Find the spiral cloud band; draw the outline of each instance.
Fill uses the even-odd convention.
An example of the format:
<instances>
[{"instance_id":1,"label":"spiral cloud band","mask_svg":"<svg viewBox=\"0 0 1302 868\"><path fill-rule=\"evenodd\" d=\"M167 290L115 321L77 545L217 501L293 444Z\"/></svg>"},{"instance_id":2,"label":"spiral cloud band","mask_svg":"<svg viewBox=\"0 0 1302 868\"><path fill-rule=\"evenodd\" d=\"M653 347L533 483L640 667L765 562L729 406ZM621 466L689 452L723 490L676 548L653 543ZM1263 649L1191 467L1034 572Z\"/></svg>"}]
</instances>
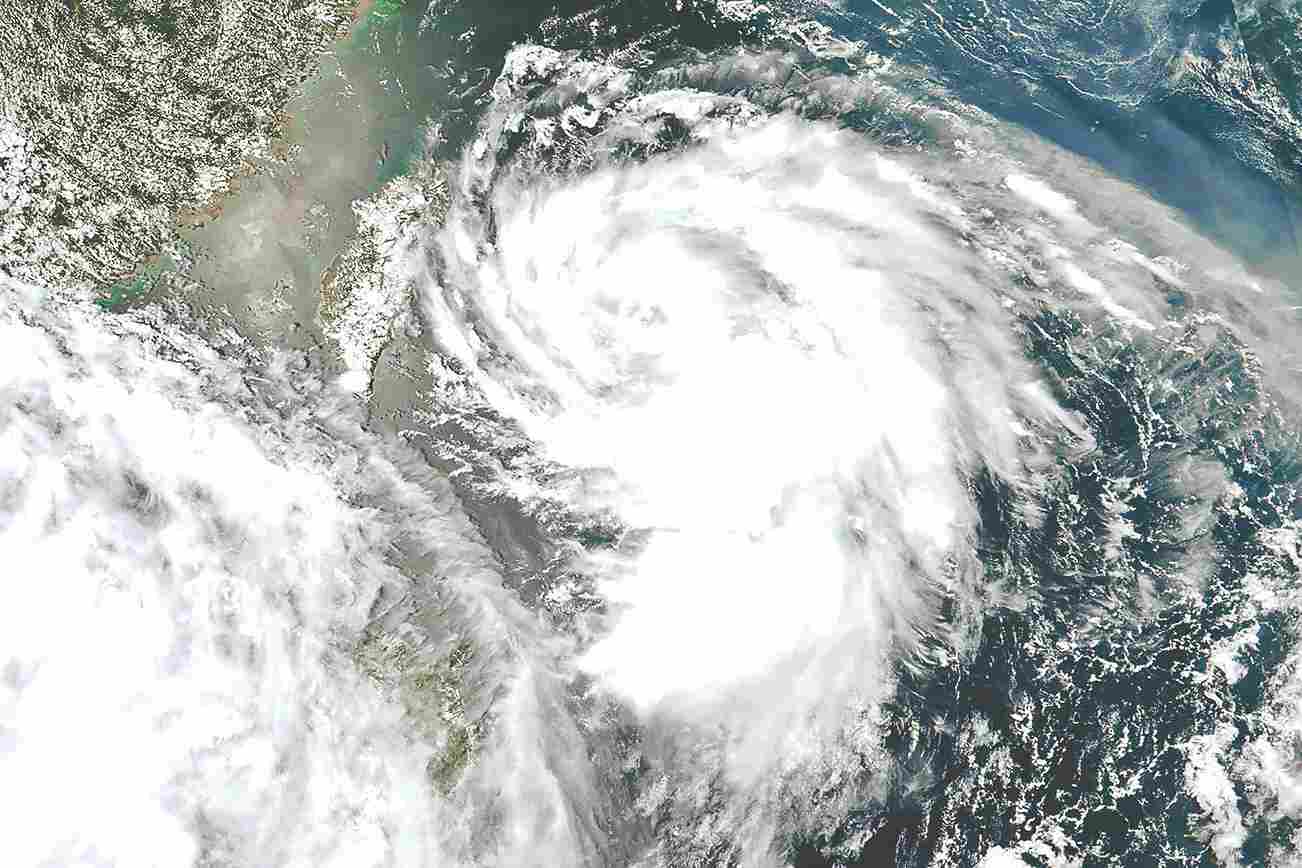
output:
<instances>
[{"instance_id":1,"label":"spiral cloud band","mask_svg":"<svg viewBox=\"0 0 1302 868\"><path fill-rule=\"evenodd\" d=\"M260 350L223 325L166 305L113 316L6 281L0 284L0 532L8 567L49 580L5 583L0 601L0 801L19 863L566 866L787 865L809 840L849 855L932 797L928 858L982 851L989 866L1029 854L1053 864L1084 864L1061 825L1102 809L1094 802L1018 828L1019 847L998 849L936 778L927 764L944 750L984 754L970 792L997 792L1004 773L1030 794L1009 813L1051 803L1053 776L1103 741L1125 747L1130 777L1107 767L1116 804L1134 794L1168 707L1239 700L1258 621L1295 600L1297 526L1250 475L1278 455L1285 383L1291 334L1277 292L1138 191L949 97L918 73L848 48L595 60L525 45L509 53L474 137L447 172L447 216L406 223L372 202L365 221L385 243L361 338L336 322L337 367L313 354ZM1196 829L1229 864L1247 834L1243 811L1296 813L1302 786L1289 762L1299 689L1296 659L1273 669L1275 702L1253 705L1250 744L1228 714L1201 728L1171 725L1183 775L1177 784L1201 811ZM1112 678L1133 652L1153 685L1156 661L1186 679L1145 722L1072 689ZM1182 620L1223 613L1205 646L1180 646ZM1252 538L1252 556L1231 564L1214 547L1228 526ZM1052 732L1066 730L1083 753L1056 755ZM1256 803L1239 800L1231 776L1254 782ZM1219 755L1235 738L1247 744L1233 768ZM58 630L28 616L59 610Z\"/></svg>"}]
</instances>

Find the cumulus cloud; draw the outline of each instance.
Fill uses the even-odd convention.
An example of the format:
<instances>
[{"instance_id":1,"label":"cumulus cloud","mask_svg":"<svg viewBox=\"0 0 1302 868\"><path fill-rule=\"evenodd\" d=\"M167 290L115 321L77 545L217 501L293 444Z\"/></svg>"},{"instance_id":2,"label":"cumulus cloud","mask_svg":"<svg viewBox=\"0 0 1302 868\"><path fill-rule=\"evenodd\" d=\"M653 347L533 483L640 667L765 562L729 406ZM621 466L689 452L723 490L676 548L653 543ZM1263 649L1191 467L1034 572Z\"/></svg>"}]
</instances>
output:
<instances>
[{"instance_id":1,"label":"cumulus cloud","mask_svg":"<svg viewBox=\"0 0 1302 868\"><path fill-rule=\"evenodd\" d=\"M220 404L220 362L210 351L188 362L213 366L206 377L158 356L140 334L108 331L93 311L53 312L6 283L0 325L0 541L7 567L0 608L0 732L0 803L13 822L5 847L12 864L189 864L202 856L280 864L378 864L393 858L411 860L435 842L435 812L424 809L422 771L429 752L346 656L346 636L357 634L382 587L401 579L371 548L384 529L345 501L320 466L321 445L272 436Z\"/></svg>"},{"instance_id":2,"label":"cumulus cloud","mask_svg":"<svg viewBox=\"0 0 1302 868\"><path fill-rule=\"evenodd\" d=\"M548 667L560 652L501 583L497 565L442 479L433 478L399 447L364 432L355 400L289 354L257 355L235 335L201 337L199 323L173 321L159 309L115 317L8 282L0 284L0 546L7 569L0 594L0 805L13 822L4 847L10 864L180 865L201 862L271 865L461 865L484 857L510 865L561 864L591 845L595 798L579 814L571 800L590 772L563 703L565 685ZM451 649L464 649L460 671L447 662ZM427 769L443 768L442 793ZM466 745L466 726L482 744Z\"/></svg>"}]
</instances>

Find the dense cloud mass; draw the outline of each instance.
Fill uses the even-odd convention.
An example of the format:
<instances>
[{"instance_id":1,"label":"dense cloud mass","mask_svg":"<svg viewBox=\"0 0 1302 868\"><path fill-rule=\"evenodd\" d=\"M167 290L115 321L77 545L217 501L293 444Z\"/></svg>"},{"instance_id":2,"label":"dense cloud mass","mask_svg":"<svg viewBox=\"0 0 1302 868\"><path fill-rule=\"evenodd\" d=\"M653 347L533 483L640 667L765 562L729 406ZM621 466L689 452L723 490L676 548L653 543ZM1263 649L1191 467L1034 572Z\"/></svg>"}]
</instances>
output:
<instances>
[{"instance_id":1,"label":"dense cloud mass","mask_svg":"<svg viewBox=\"0 0 1302 868\"><path fill-rule=\"evenodd\" d=\"M944 206L905 166L863 147L854 134L779 117L720 137L686 155L653 158L635 168L598 171L560 189L496 188L496 245L463 278L454 264L449 291L470 294L474 311L454 311L442 298L431 297L436 334L454 361L474 371L488 346L501 350L479 380L496 409L515 418L552 461L597 471L560 495L582 509L611 510L625 523L651 531L612 591L630 610L584 660L642 707L676 697L759 709L792 678L789 667L841 670L848 684L866 684L893 630L927 618L929 584L970 583L974 514L963 478L988 465L1013 485L1022 482L1016 441L1019 422L1053 428L1063 415L1034 383L1013 342L989 326L1002 315L997 298L973 278L988 266L926 221ZM474 248L455 212L446 254ZM738 618L726 647L717 647L716 624L732 609ZM773 677L780 684L752 685L760 694L740 700L731 689ZM843 703L824 678L815 676L820 702Z\"/></svg>"},{"instance_id":2,"label":"dense cloud mass","mask_svg":"<svg viewBox=\"0 0 1302 868\"><path fill-rule=\"evenodd\" d=\"M388 551L403 534L403 519L356 502L396 483L396 467L351 437L349 413L332 414L324 386L283 358L260 378L239 361L241 346L215 350L160 319L128 321L42 302L31 289L8 283L3 286L3 537L8 569L3 620L5 691L4 811L14 820L5 847L13 864L189 864L202 857L246 862L354 864L391 858L419 863L437 833L422 774L428 752L349 656L375 608L425 577L404 577ZM437 533L438 500L422 501L422 534ZM324 403L306 414L294 392Z\"/></svg>"},{"instance_id":3,"label":"dense cloud mass","mask_svg":"<svg viewBox=\"0 0 1302 868\"><path fill-rule=\"evenodd\" d=\"M582 52L521 43L496 60L455 140L431 124L400 174L353 206L357 234L265 333L255 304L236 310L198 288L110 314L54 280L0 278L0 553L0 796L12 864L593 866L1072 865L1291 865L1300 851L1299 496L1296 324L1286 279L1243 264L1138 187L970 102L923 67L896 62L811 23L751 49L646 40ZM257 251L226 266L249 302L260 278ZM542 24L565 39L595 17Z\"/></svg>"}]
</instances>

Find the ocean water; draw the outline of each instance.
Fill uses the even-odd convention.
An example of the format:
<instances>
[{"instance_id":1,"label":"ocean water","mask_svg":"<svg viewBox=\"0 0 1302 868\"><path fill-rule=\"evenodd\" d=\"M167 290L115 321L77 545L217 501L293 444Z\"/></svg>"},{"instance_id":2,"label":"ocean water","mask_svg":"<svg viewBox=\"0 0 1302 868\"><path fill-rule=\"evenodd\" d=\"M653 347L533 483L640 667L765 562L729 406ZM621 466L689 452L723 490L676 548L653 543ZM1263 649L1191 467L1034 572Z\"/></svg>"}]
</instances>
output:
<instances>
[{"instance_id":1,"label":"ocean water","mask_svg":"<svg viewBox=\"0 0 1302 868\"><path fill-rule=\"evenodd\" d=\"M293 83L264 93L231 77L220 101L158 104L159 130L187 119L184 154L134 132L90 155L82 180L52 118L97 118L73 63L8 77L0 131L0 564L0 794L3 865L390 866L1295 866L1302 857L1298 321L1296 8L1282 3L839 3L322 3L285 18L295 47L248 64ZM23 37L55 57L86 55L117 74L153 62L147 87L186 96L208 61L271 50L266 4L230 1L212 18L181 3L94 3ZM253 133L205 149L203 111L224 117L243 98ZM180 61L166 47L205 26L225 35Z\"/></svg>"}]
</instances>

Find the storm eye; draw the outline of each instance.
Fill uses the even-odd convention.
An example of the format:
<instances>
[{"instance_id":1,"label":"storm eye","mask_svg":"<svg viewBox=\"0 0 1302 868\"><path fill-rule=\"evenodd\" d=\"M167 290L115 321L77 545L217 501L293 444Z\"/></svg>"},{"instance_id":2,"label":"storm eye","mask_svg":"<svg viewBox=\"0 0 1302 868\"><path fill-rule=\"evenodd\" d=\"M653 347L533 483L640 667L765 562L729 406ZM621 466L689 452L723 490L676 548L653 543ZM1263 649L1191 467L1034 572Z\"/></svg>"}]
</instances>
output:
<instances>
[{"instance_id":1,"label":"storm eye","mask_svg":"<svg viewBox=\"0 0 1302 868\"><path fill-rule=\"evenodd\" d=\"M125 471L122 478L123 488L121 503L124 508L147 526L156 527L166 522L169 515L169 510L165 501L142 477L132 471Z\"/></svg>"}]
</instances>

